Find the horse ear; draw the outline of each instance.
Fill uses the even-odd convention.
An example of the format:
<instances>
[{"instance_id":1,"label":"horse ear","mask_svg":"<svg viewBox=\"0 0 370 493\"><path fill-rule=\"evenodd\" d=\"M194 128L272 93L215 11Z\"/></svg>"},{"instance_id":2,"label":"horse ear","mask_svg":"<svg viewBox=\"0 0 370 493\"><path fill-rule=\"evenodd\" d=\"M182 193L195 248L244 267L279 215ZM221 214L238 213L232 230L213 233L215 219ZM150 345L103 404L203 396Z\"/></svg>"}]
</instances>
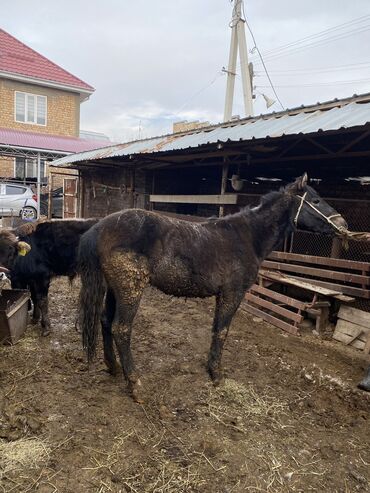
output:
<instances>
[{"instance_id":1,"label":"horse ear","mask_svg":"<svg viewBox=\"0 0 370 493\"><path fill-rule=\"evenodd\" d=\"M306 187L308 180L308 176L306 171L303 176L298 178L298 185L301 190L302 190Z\"/></svg>"},{"instance_id":2,"label":"horse ear","mask_svg":"<svg viewBox=\"0 0 370 493\"><path fill-rule=\"evenodd\" d=\"M303 173L305 174L297 178L294 182L287 186L287 190L291 193L295 194L300 192L304 190L307 184L308 178L308 177L307 173Z\"/></svg>"}]
</instances>

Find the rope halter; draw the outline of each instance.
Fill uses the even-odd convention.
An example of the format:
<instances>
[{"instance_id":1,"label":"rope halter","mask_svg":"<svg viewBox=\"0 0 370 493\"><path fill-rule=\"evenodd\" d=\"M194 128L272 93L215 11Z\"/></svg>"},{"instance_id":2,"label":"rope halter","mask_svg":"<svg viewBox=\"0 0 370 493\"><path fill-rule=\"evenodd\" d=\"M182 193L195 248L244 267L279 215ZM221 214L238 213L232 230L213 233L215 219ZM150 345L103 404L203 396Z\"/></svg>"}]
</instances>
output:
<instances>
[{"instance_id":1,"label":"rope halter","mask_svg":"<svg viewBox=\"0 0 370 493\"><path fill-rule=\"evenodd\" d=\"M338 231L338 233L342 234L348 230L343 226L338 226L331 220L334 218L338 217L342 217L341 214L337 213L329 216L326 216L317 208L310 202L306 200L307 191L301 196L297 195L301 200L296 214L294 219L294 223L297 228L298 226L298 219L304 203L308 205L310 207L319 215L325 219L334 229Z\"/></svg>"}]
</instances>

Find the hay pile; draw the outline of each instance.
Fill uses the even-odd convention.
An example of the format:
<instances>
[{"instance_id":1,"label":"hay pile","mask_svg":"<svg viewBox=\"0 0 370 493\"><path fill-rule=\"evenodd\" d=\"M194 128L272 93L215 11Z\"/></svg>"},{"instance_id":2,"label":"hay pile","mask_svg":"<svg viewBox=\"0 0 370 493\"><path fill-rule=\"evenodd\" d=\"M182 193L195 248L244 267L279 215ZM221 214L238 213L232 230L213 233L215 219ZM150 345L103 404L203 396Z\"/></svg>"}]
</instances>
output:
<instances>
[{"instance_id":1,"label":"hay pile","mask_svg":"<svg viewBox=\"0 0 370 493\"><path fill-rule=\"evenodd\" d=\"M10 473L24 469L30 469L37 468L47 463L49 456L50 448L46 442L36 438L23 438L12 442L0 441L0 479Z\"/></svg>"}]
</instances>

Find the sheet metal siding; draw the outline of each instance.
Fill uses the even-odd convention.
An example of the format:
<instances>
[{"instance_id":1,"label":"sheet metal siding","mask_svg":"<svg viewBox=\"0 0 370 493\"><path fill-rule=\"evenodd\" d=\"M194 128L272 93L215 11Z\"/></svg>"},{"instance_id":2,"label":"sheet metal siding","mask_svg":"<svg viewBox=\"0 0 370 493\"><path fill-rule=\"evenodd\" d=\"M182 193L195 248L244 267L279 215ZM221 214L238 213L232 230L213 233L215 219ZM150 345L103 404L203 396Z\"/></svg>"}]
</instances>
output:
<instances>
[{"instance_id":1,"label":"sheet metal siding","mask_svg":"<svg viewBox=\"0 0 370 493\"><path fill-rule=\"evenodd\" d=\"M303 111L295 114L271 115L261 117L232 124L219 125L185 134L175 134L113 146L100 150L84 152L59 159L52 164L56 166L64 166L81 161L96 160L112 157L126 156L135 154L173 151L199 147L203 145L221 142L234 141L280 137L284 135L307 134L319 131L337 130L341 128L347 128L364 125L370 122L370 103L357 103L353 102L346 105L325 110L319 110L308 112Z\"/></svg>"}]
</instances>

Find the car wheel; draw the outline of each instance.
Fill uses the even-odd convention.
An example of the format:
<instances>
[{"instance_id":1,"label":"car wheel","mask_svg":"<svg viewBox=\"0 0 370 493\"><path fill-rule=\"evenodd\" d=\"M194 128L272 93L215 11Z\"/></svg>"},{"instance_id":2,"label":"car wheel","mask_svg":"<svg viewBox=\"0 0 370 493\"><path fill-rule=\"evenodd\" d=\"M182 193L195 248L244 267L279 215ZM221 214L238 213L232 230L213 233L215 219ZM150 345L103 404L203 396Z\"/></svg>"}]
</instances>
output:
<instances>
[{"instance_id":1,"label":"car wheel","mask_svg":"<svg viewBox=\"0 0 370 493\"><path fill-rule=\"evenodd\" d=\"M27 220L33 220L37 219L37 213L36 209L32 207L26 206L21 211L21 218Z\"/></svg>"}]
</instances>

